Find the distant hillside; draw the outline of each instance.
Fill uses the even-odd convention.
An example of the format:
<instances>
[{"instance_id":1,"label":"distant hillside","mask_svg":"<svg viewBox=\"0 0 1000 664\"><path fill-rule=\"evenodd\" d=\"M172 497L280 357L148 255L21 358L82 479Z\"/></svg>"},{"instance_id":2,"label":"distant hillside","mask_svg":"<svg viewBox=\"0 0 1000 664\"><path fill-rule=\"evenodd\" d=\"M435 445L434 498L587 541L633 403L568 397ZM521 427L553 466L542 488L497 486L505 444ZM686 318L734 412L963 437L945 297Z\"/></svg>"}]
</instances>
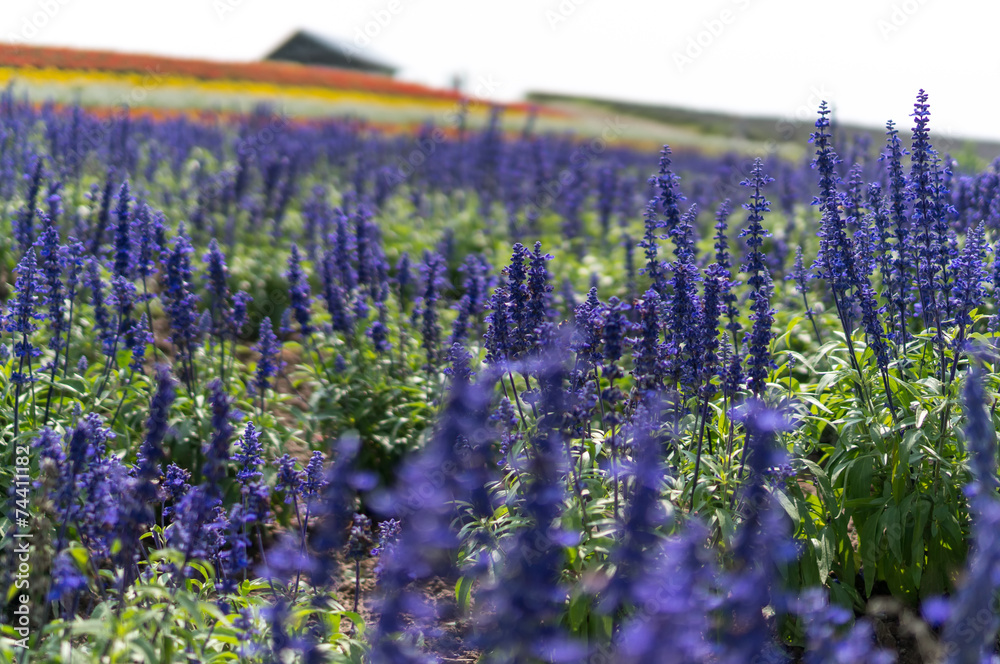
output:
<instances>
[{"instance_id":1,"label":"distant hillside","mask_svg":"<svg viewBox=\"0 0 1000 664\"><path fill-rule=\"evenodd\" d=\"M771 117L756 117L690 109L672 106L632 102L600 98L572 96L542 92L532 92L527 95L528 102L557 106L563 105L584 106L643 119L688 130L709 137L724 137L744 142L806 145L813 127L811 123ZM943 141L939 137L934 146L942 153L949 153L967 167L981 167L1000 156L1000 142L965 138ZM869 135L873 145L880 145L884 140L884 129L835 123L832 131ZM901 134L907 134L908 127L900 127ZM970 164L969 159L974 156L977 164Z\"/></svg>"}]
</instances>

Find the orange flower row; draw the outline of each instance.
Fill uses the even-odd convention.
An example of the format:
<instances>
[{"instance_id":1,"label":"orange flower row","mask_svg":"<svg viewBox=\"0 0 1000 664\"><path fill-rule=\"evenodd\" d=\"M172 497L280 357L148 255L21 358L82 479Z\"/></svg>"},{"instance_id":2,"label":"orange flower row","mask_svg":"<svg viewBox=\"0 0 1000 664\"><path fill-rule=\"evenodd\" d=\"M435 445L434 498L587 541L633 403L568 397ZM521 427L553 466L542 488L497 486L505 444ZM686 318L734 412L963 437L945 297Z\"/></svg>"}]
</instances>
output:
<instances>
[{"instance_id":1,"label":"orange flower row","mask_svg":"<svg viewBox=\"0 0 1000 664\"><path fill-rule=\"evenodd\" d=\"M131 72L186 76L204 80L243 80L283 85L312 86L361 91L384 94L460 101L464 96L457 92L432 88L418 84L398 81L386 76L332 68L266 61L246 63L230 63L121 53L106 51L37 47L13 44L0 44L0 66L28 68L46 68L97 70L115 72ZM530 108L528 104L505 104L507 110L526 112ZM537 108L537 112L548 115L562 115L551 109Z\"/></svg>"}]
</instances>

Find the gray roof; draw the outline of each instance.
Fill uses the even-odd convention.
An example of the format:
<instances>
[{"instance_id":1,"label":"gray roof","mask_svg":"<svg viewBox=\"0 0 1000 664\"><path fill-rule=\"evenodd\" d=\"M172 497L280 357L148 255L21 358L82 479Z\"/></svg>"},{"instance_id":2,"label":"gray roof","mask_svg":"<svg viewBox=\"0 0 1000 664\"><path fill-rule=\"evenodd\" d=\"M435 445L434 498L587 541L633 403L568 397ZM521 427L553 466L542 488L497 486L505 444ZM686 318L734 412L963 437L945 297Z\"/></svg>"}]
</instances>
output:
<instances>
[{"instance_id":1,"label":"gray roof","mask_svg":"<svg viewBox=\"0 0 1000 664\"><path fill-rule=\"evenodd\" d=\"M278 47L265 56L265 60L287 61L310 65L317 65L357 70L391 76L397 71L398 67L382 61L368 53L366 49L330 37L306 30L298 30L281 43Z\"/></svg>"}]
</instances>

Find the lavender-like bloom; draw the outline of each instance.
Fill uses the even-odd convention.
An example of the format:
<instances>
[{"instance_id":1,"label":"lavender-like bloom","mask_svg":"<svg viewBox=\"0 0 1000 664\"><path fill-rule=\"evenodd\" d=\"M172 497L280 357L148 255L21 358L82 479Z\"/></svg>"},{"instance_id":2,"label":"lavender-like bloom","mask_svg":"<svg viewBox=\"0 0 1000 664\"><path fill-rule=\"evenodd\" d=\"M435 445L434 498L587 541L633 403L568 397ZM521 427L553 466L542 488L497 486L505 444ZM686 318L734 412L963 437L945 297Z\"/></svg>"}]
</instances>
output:
<instances>
[{"instance_id":1,"label":"lavender-like bloom","mask_svg":"<svg viewBox=\"0 0 1000 664\"><path fill-rule=\"evenodd\" d=\"M206 264L206 273L203 278L207 281L207 289L211 297L210 313L211 317L211 334L221 339L231 327L229 323L230 314L229 309L230 292L228 286L228 268L225 261L225 257L214 237L210 242L207 253L202 257Z\"/></svg>"},{"instance_id":2,"label":"lavender-like bloom","mask_svg":"<svg viewBox=\"0 0 1000 664\"><path fill-rule=\"evenodd\" d=\"M759 397L765 387L771 364L770 352L771 330L774 312L770 305L771 283L762 248L764 238L770 235L761 224L763 213L769 211L769 204L761 190L774 179L763 174L763 162L758 158L754 163L750 179L744 180L741 185L754 188L749 202L743 206L748 212L748 227L741 231L740 237L745 237L748 248L747 259L742 268L743 272L749 275L747 282L752 290L750 294L753 326L746 339L748 350L748 363L747 376L749 388Z\"/></svg>"},{"instance_id":3,"label":"lavender-like bloom","mask_svg":"<svg viewBox=\"0 0 1000 664\"><path fill-rule=\"evenodd\" d=\"M4 323L4 329L14 337L13 349L14 355L18 360L18 369L11 375L11 380L18 385L18 392L23 385L34 381L31 365L32 359L40 355L41 351L31 343L31 338L37 329L37 321L45 320L46 316L40 309L41 300L46 294L44 281L38 279L36 258L34 248L30 246L18 265L14 299L10 304Z\"/></svg>"},{"instance_id":4,"label":"lavender-like bloom","mask_svg":"<svg viewBox=\"0 0 1000 664\"><path fill-rule=\"evenodd\" d=\"M917 258L916 281L924 323L927 328L933 325L938 329L937 337L940 341L941 322L937 304L937 269L938 245L946 241L946 237L939 234L938 229L935 225L937 188L935 178L937 154L931 145L929 135L929 107L927 94L921 89L914 104L911 155L911 168L906 196L912 204L911 222L914 230L915 249Z\"/></svg>"},{"instance_id":5,"label":"lavender-like bloom","mask_svg":"<svg viewBox=\"0 0 1000 664\"><path fill-rule=\"evenodd\" d=\"M74 557L64 550L56 556L51 572L51 584L46 598L47 602L60 601L63 605L65 610L69 609L65 607L75 606L75 598L77 593L87 588L88 584L87 576L80 570Z\"/></svg>"},{"instance_id":6,"label":"lavender-like bloom","mask_svg":"<svg viewBox=\"0 0 1000 664\"><path fill-rule=\"evenodd\" d=\"M643 389L654 389L661 385L663 368L662 355L662 348L659 336L659 324L656 304L659 295L652 288L646 292L643 300L637 304L636 308L640 318L638 328L640 336L630 340L635 349L633 353L633 374L639 386Z\"/></svg>"},{"instance_id":7,"label":"lavender-like bloom","mask_svg":"<svg viewBox=\"0 0 1000 664\"><path fill-rule=\"evenodd\" d=\"M310 305L310 294L308 282L301 266L301 259L298 246L292 243L291 252L288 261L288 270L286 274L289 284L290 308L297 323L303 338L308 338L312 332Z\"/></svg>"},{"instance_id":8,"label":"lavender-like bloom","mask_svg":"<svg viewBox=\"0 0 1000 664\"><path fill-rule=\"evenodd\" d=\"M255 389L259 391L262 399L266 391L271 385L271 378L275 377L282 366L278 357L281 348L281 344L274 333L270 318L265 317L261 320L259 336L259 342L254 348L260 355L257 365L254 383Z\"/></svg>"},{"instance_id":9,"label":"lavender-like bloom","mask_svg":"<svg viewBox=\"0 0 1000 664\"><path fill-rule=\"evenodd\" d=\"M966 380L963 392L967 417L965 435L969 445L971 480L966 489L973 515L972 531L974 540L964 583L951 601L951 612L943 631L943 639L950 647L949 664L978 664L989 659L987 653L992 652L1000 620L992 608L1000 566L1000 506L996 498L996 436L979 370L972 370Z\"/></svg>"},{"instance_id":10,"label":"lavender-like bloom","mask_svg":"<svg viewBox=\"0 0 1000 664\"><path fill-rule=\"evenodd\" d=\"M107 309L104 291L104 283L100 271L99 263L92 257L88 262L85 278L85 284L91 291L91 300L94 316L94 324L105 355L110 355L113 342L115 336Z\"/></svg>"},{"instance_id":11,"label":"lavender-like bloom","mask_svg":"<svg viewBox=\"0 0 1000 664\"><path fill-rule=\"evenodd\" d=\"M150 404L150 409L146 424L146 434L136 458L136 477L138 481L135 490L135 497L139 506L144 510L145 520L151 520L153 515L150 505L158 499L158 492L154 482L160 479L162 474L160 465L165 456L163 450L163 441L169 429L169 413L176 396L175 383L166 365L159 365L156 370L157 387Z\"/></svg>"},{"instance_id":12,"label":"lavender-like bloom","mask_svg":"<svg viewBox=\"0 0 1000 664\"><path fill-rule=\"evenodd\" d=\"M395 276L394 280L400 304L400 309L403 314L407 313L411 295L410 291L413 278L410 263L410 258L408 253L404 252L397 263L395 269Z\"/></svg>"},{"instance_id":13,"label":"lavender-like bloom","mask_svg":"<svg viewBox=\"0 0 1000 664\"><path fill-rule=\"evenodd\" d=\"M63 285L62 276L66 261L65 252L59 245L59 232L52 220L45 212L39 210L38 215L42 225L42 230L35 245L38 249L40 261L38 266L44 283L45 303L47 307L50 333L49 347L55 351L54 367L59 364L59 353L64 343L63 335L66 327L64 312L65 291Z\"/></svg>"},{"instance_id":14,"label":"lavender-like bloom","mask_svg":"<svg viewBox=\"0 0 1000 664\"><path fill-rule=\"evenodd\" d=\"M767 470L784 465L784 455L777 445L776 433L789 427L781 413L767 407L759 398L755 397L747 401L739 414L746 431L743 462L749 461L749 483L743 495L745 519L733 545L734 567L720 582L729 590L722 604L722 614L728 616L721 640L723 648L719 661L732 663L752 661L772 653L771 630L763 614L764 607L770 605L780 609L783 605L777 580L778 566L788 563L794 556L794 549L785 527L784 514L772 500L764 482Z\"/></svg>"},{"instance_id":15,"label":"lavender-like bloom","mask_svg":"<svg viewBox=\"0 0 1000 664\"><path fill-rule=\"evenodd\" d=\"M233 460L240 465L236 475L237 480L244 489L252 482L264 475L261 471L263 447L260 442L260 433L252 422L247 422L244 432L237 442L238 450Z\"/></svg>"},{"instance_id":16,"label":"lavender-like bloom","mask_svg":"<svg viewBox=\"0 0 1000 664\"><path fill-rule=\"evenodd\" d=\"M231 420L235 418L231 408L231 400L226 394L221 382L217 378L209 385L210 393L209 399L212 409L212 435L204 450L205 464L203 471L209 494L221 497L221 483L226 474L226 468L229 458L229 445L233 430Z\"/></svg>"},{"instance_id":17,"label":"lavender-like bloom","mask_svg":"<svg viewBox=\"0 0 1000 664\"><path fill-rule=\"evenodd\" d=\"M829 109L825 101L820 104L819 117L815 124L816 130L811 136L811 140L816 146L816 157L813 164L820 174L820 194L812 203L821 207L822 215L819 252L814 266L819 276L827 280L831 286L838 313L845 331L849 336L853 328L852 318L853 300L850 294L854 272L854 253L851 241L847 236L846 226L840 212L840 197L836 189L840 181L836 168L841 161L832 145L832 138L828 130L830 126Z\"/></svg>"},{"instance_id":18,"label":"lavender-like bloom","mask_svg":"<svg viewBox=\"0 0 1000 664\"><path fill-rule=\"evenodd\" d=\"M880 157L880 161L888 161L889 199L889 212L893 227L895 257L892 262L892 275L888 285L893 307L898 315L898 343L904 347L907 341L906 316L906 309L910 287L910 276L913 270L912 259L913 251L909 241L910 230L906 212L906 181L902 165L902 156L908 153L902 146L893 122L889 121L886 125L886 150Z\"/></svg>"},{"instance_id":19,"label":"lavender-like bloom","mask_svg":"<svg viewBox=\"0 0 1000 664\"><path fill-rule=\"evenodd\" d=\"M676 376L682 385L693 388L698 377L698 367L700 360L701 342L697 285L699 273L694 263L695 253L693 234L693 223L697 214L697 207L693 205L681 218L669 233L675 247L676 260L669 265L673 275L670 281L671 290L667 298L667 315L666 328L669 332L669 345L673 368Z\"/></svg>"},{"instance_id":20,"label":"lavender-like bloom","mask_svg":"<svg viewBox=\"0 0 1000 664\"><path fill-rule=\"evenodd\" d=\"M148 320L144 312L138 321L134 321L127 332L128 343L131 356L130 366L130 371L138 373L142 373L144 368L145 354L147 349L154 341L149 325Z\"/></svg>"},{"instance_id":21,"label":"lavender-like bloom","mask_svg":"<svg viewBox=\"0 0 1000 664\"><path fill-rule=\"evenodd\" d=\"M526 283L527 274L525 266L525 262L530 258L530 252L520 243L515 243L512 250L512 255L510 263L502 272L507 276L506 292L508 299L507 310L510 323L510 345L511 359L519 358L528 348L528 287Z\"/></svg>"},{"instance_id":22,"label":"lavender-like bloom","mask_svg":"<svg viewBox=\"0 0 1000 664\"><path fill-rule=\"evenodd\" d=\"M194 372L193 354L200 341L201 333L197 308L199 297L193 293L191 279L190 254L194 251L182 224L175 237L171 248L165 251L162 260L164 267L163 277L164 287L162 296L164 307L170 321L172 333L171 339L180 351L182 362L186 363L183 377L190 392L193 386Z\"/></svg>"},{"instance_id":23,"label":"lavender-like bloom","mask_svg":"<svg viewBox=\"0 0 1000 664\"><path fill-rule=\"evenodd\" d=\"M144 201L138 205L132 221L132 236L138 240L135 262L135 271L138 277L145 281L157 272L156 263L156 257L163 248L159 246L157 239L158 232L163 233L163 220L162 213L152 211Z\"/></svg>"},{"instance_id":24,"label":"lavender-like bloom","mask_svg":"<svg viewBox=\"0 0 1000 664\"><path fill-rule=\"evenodd\" d=\"M286 454L278 459L278 469L275 486L275 491L284 494L284 500L285 504L291 504L296 498L301 489L302 479L301 472L295 469L296 464L295 460L290 455Z\"/></svg>"},{"instance_id":25,"label":"lavender-like bloom","mask_svg":"<svg viewBox=\"0 0 1000 664\"><path fill-rule=\"evenodd\" d=\"M980 306L986 293L983 283L986 279L987 272L983 264L984 256L986 251L984 222L980 222L967 236L963 252L952 264L953 283L952 292L952 307L959 330L954 340L954 356L951 369L951 379L955 376L958 364L969 330L973 323L970 313Z\"/></svg>"},{"instance_id":26,"label":"lavender-like bloom","mask_svg":"<svg viewBox=\"0 0 1000 664\"><path fill-rule=\"evenodd\" d=\"M485 335L485 345L487 350L486 359L487 363L502 370L506 368L506 362L511 359L512 347L510 336L510 324L507 305L507 294L506 287L498 284L491 298L489 307L492 311L487 316L487 331Z\"/></svg>"},{"instance_id":27,"label":"lavender-like bloom","mask_svg":"<svg viewBox=\"0 0 1000 664\"><path fill-rule=\"evenodd\" d=\"M443 282L444 263L442 257L438 253L425 252L424 261L421 265L424 283L424 289L420 307L422 322L422 344L426 354L425 370L432 370L437 367L440 351L440 326L438 321L437 304Z\"/></svg>"},{"instance_id":28,"label":"lavender-like bloom","mask_svg":"<svg viewBox=\"0 0 1000 664\"><path fill-rule=\"evenodd\" d=\"M229 322L230 333L234 341L240 337L243 332L243 328L247 325L249 309L249 305L253 301L253 297L244 291L240 290L233 297L233 303Z\"/></svg>"},{"instance_id":29,"label":"lavender-like bloom","mask_svg":"<svg viewBox=\"0 0 1000 664\"><path fill-rule=\"evenodd\" d=\"M658 240L664 236L657 231L663 227L663 222L658 219L657 206L657 199L652 199L646 207L644 215L644 236L637 246L643 249L646 260L646 266L640 270L640 274L645 274L650 278L653 290L659 294L666 293L666 287L663 264L658 255Z\"/></svg>"},{"instance_id":30,"label":"lavender-like bloom","mask_svg":"<svg viewBox=\"0 0 1000 664\"><path fill-rule=\"evenodd\" d=\"M24 205L15 221L14 228L16 238L23 252L27 252L34 242L33 218L36 211L36 204L43 176L44 161L41 157L37 157L34 164L34 168L30 177Z\"/></svg>"},{"instance_id":31,"label":"lavender-like bloom","mask_svg":"<svg viewBox=\"0 0 1000 664\"><path fill-rule=\"evenodd\" d=\"M592 366L600 362L603 358L600 350L602 327L602 313L603 307L597 296L597 288L593 287L588 293L587 299L576 308L575 315L575 326L571 348L581 360Z\"/></svg>"},{"instance_id":32,"label":"lavender-like bloom","mask_svg":"<svg viewBox=\"0 0 1000 664\"><path fill-rule=\"evenodd\" d=\"M347 544L347 557L352 560L359 561L368 556L375 542L372 537L371 527L372 525L371 519L365 515L356 513L353 517Z\"/></svg>"},{"instance_id":33,"label":"lavender-like bloom","mask_svg":"<svg viewBox=\"0 0 1000 664\"><path fill-rule=\"evenodd\" d=\"M127 278L132 275L133 261L131 237L132 221L129 206L131 199L128 181L124 180L119 191L115 214L117 221L115 228L114 244L115 248L113 267L113 275Z\"/></svg>"}]
</instances>

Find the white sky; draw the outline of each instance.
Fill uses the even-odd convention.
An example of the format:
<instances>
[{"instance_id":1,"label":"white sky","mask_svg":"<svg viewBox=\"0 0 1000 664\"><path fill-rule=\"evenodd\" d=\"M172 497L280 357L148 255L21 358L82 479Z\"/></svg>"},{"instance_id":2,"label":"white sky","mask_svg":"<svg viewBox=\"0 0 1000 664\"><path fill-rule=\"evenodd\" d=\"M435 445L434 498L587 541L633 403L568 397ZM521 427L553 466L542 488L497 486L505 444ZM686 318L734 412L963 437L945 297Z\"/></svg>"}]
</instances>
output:
<instances>
[{"instance_id":1,"label":"white sky","mask_svg":"<svg viewBox=\"0 0 1000 664\"><path fill-rule=\"evenodd\" d=\"M0 39L42 45L74 46L235 61L257 60L296 28L305 27L363 46L362 50L401 66L399 78L446 87L457 72L463 74L472 90L481 76L498 84L497 99L518 99L527 90L555 91L800 119L811 118L821 97L831 101L840 120L880 126L890 117L906 129L916 91L923 86L930 94L933 134L1000 138L1000 49L996 48L1000 3L969 0L667 0L31 0L0 0ZM366 46L356 37L367 27L372 37Z\"/></svg>"}]
</instances>

